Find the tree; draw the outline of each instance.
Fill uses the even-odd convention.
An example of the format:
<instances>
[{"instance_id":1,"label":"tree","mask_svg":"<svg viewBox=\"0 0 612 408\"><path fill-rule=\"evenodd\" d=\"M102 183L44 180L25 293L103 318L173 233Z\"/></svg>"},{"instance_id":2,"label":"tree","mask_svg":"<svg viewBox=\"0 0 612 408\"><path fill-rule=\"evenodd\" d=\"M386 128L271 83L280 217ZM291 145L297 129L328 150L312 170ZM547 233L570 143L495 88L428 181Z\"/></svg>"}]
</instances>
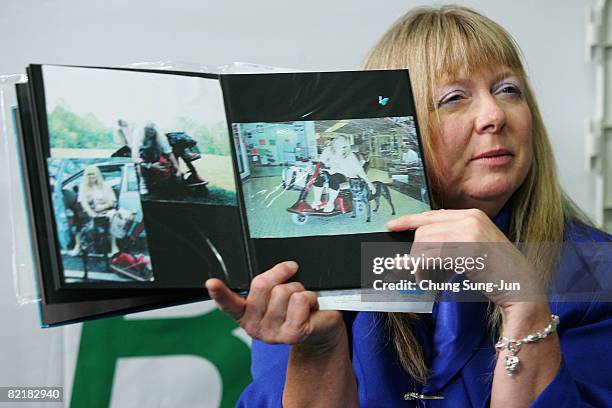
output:
<instances>
[{"instance_id":1,"label":"tree","mask_svg":"<svg viewBox=\"0 0 612 408\"><path fill-rule=\"evenodd\" d=\"M116 147L113 137L113 130L107 127L92 113L88 113L84 116L80 116L70 110L68 106L64 101L60 101L54 109L48 115L48 126L51 148L78 148L82 149L105 148L112 148Z\"/></svg>"}]
</instances>

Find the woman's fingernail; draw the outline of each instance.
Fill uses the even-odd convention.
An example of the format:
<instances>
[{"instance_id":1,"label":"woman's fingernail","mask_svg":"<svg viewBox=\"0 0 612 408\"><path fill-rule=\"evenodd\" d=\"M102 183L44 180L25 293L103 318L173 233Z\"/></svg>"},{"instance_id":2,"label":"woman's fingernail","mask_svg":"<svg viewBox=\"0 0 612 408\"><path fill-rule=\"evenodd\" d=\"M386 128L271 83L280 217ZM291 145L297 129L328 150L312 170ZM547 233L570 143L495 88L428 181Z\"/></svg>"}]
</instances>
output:
<instances>
[{"instance_id":1,"label":"woman's fingernail","mask_svg":"<svg viewBox=\"0 0 612 408\"><path fill-rule=\"evenodd\" d=\"M297 271L298 268L298 264L294 261L286 261L285 264L288 267L293 271Z\"/></svg>"},{"instance_id":2,"label":"woman's fingernail","mask_svg":"<svg viewBox=\"0 0 612 408\"><path fill-rule=\"evenodd\" d=\"M397 224L397 220L392 220L388 222L387 222L386 226L389 230L390 229L394 228Z\"/></svg>"}]
</instances>

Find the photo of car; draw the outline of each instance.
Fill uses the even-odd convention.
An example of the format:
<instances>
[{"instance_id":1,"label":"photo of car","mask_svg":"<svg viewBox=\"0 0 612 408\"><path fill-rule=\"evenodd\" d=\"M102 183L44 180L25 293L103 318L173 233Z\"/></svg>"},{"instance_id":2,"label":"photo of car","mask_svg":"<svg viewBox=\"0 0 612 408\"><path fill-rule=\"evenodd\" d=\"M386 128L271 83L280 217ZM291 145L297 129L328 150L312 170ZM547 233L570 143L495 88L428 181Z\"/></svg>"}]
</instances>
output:
<instances>
[{"instance_id":1,"label":"photo of car","mask_svg":"<svg viewBox=\"0 0 612 408\"><path fill-rule=\"evenodd\" d=\"M131 158L113 158L111 159L49 159L48 167L52 188L52 199L66 282L73 282L97 280L109 281L148 281L153 279L146 241L140 195L140 185L137 164ZM106 191L112 191L113 203L103 210L93 214L84 210L79 190L88 183L87 172L98 173Z\"/></svg>"}]
</instances>

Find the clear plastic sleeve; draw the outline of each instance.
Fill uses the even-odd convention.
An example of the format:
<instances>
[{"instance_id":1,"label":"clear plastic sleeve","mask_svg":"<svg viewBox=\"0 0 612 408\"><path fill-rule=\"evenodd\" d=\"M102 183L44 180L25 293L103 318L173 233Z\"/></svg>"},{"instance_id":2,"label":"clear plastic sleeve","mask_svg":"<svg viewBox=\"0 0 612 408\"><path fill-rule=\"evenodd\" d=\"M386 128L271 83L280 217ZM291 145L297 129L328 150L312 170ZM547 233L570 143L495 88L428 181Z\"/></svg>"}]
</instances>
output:
<instances>
[{"instance_id":1,"label":"clear plastic sleeve","mask_svg":"<svg viewBox=\"0 0 612 408\"><path fill-rule=\"evenodd\" d=\"M2 117L0 152L4 168L1 188L6 194L2 194L6 211L2 211L3 217L2 224L8 232L8 244L13 285L18 304L29 304L39 300L35 277L35 265L31 243L30 224L26 203L18 140L17 103L15 85L27 82L27 76L23 74L0 75L0 113Z\"/></svg>"}]
</instances>

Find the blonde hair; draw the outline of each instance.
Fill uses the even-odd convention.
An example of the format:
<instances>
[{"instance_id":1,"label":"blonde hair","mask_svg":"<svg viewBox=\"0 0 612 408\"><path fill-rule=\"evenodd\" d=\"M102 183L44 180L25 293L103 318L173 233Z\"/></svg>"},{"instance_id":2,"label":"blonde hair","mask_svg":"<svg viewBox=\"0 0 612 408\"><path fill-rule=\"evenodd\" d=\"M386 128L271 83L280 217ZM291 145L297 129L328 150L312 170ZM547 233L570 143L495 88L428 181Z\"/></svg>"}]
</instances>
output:
<instances>
[{"instance_id":1,"label":"blonde hair","mask_svg":"<svg viewBox=\"0 0 612 408\"><path fill-rule=\"evenodd\" d=\"M80 190L86 192L84 191L89 191L97 189L104 189L104 180L101 171L98 167L94 165L90 165L84 169L83 178L81 182ZM88 177L90 175L96 175L96 180L93 186L91 186Z\"/></svg>"},{"instance_id":2,"label":"blonde hair","mask_svg":"<svg viewBox=\"0 0 612 408\"><path fill-rule=\"evenodd\" d=\"M586 219L573 203L562 193L557 178L553 154L539 109L528 83L518 46L509 34L498 24L486 17L468 8L456 6L443 6L438 8L426 7L416 8L397 20L375 45L367 56L363 64L363 69L409 69L421 132L425 157L431 173L434 202L443 208L440 195L436 193L437 179L436 160L432 160L431 130L437 125L437 109L433 101L434 91L442 80L452 78L460 73L467 75L483 67L501 65L508 67L524 80L524 96L532 115L532 134L533 162L524 181L510 199L513 208L508 234L510 240L514 242L561 242L564 236L564 217ZM418 381L425 382L427 375L427 368L419 345L411 331L410 324L418 315L411 314L389 313L388 318L389 329L400 361L405 370ZM543 256L537 248L530 246L530 251L523 253L539 273L542 282L549 282L557 257ZM492 329L499 328L499 309L491 309L490 320Z\"/></svg>"},{"instance_id":3,"label":"blonde hair","mask_svg":"<svg viewBox=\"0 0 612 408\"><path fill-rule=\"evenodd\" d=\"M326 136L330 139L325 143L325 148L331 148L332 152L336 155L337 154L341 154L343 158L350 154L350 149L351 145L350 142L344 135L333 132L325 132ZM347 148L349 150L347 153Z\"/></svg>"},{"instance_id":4,"label":"blonde hair","mask_svg":"<svg viewBox=\"0 0 612 408\"><path fill-rule=\"evenodd\" d=\"M337 135L331 142L331 146L335 154L339 154L343 157L345 157L349 155L350 151L346 150L350 148L350 144L346 137L342 135Z\"/></svg>"}]
</instances>

